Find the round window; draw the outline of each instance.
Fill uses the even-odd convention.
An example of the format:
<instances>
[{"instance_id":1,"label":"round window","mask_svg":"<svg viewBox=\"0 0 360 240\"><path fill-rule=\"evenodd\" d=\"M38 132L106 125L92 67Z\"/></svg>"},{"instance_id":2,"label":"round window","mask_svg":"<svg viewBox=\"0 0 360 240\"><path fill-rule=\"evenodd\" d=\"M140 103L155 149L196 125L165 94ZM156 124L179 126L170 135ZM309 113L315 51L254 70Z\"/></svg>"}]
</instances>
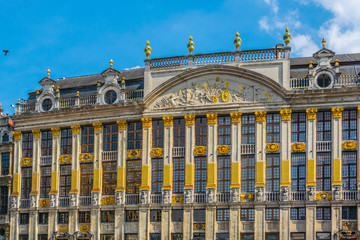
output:
<instances>
[{"instance_id":1,"label":"round window","mask_svg":"<svg viewBox=\"0 0 360 240\"><path fill-rule=\"evenodd\" d=\"M52 100L50 99L45 99L42 104L42 107L44 111L49 111L52 107Z\"/></svg>"},{"instance_id":2,"label":"round window","mask_svg":"<svg viewBox=\"0 0 360 240\"><path fill-rule=\"evenodd\" d=\"M327 74L321 74L317 77L317 81L316 81L318 86L322 88L326 88L326 87L330 86L331 82L331 77Z\"/></svg>"},{"instance_id":3,"label":"round window","mask_svg":"<svg viewBox=\"0 0 360 240\"><path fill-rule=\"evenodd\" d=\"M107 104L111 104L115 102L117 98L117 95L115 91L111 90L107 92L106 91L105 97L105 101Z\"/></svg>"}]
</instances>

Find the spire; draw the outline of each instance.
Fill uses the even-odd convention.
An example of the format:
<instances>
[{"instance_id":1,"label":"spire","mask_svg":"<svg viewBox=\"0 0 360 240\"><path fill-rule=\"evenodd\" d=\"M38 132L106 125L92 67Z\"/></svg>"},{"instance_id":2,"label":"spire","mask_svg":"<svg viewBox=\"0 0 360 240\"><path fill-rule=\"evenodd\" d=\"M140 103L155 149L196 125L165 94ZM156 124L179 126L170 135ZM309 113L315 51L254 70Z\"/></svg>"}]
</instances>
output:
<instances>
[{"instance_id":1,"label":"spire","mask_svg":"<svg viewBox=\"0 0 360 240\"><path fill-rule=\"evenodd\" d=\"M109 62L110 64L110 68L113 68L113 62L112 58Z\"/></svg>"},{"instance_id":2,"label":"spire","mask_svg":"<svg viewBox=\"0 0 360 240\"><path fill-rule=\"evenodd\" d=\"M322 47L325 48L325 45L326 41L324 37L322 40Z\"/></svg>"},{"instance_id":3,"label":"spire","mask_svg":"<svg viewBox=\"0 0 360 240\"><path fill-rule=\"evenodd\" d=\"M50 72L51 72L49 68L48 67L47 73L47 77L50 78Z\"/></svg>"}]
</instances>

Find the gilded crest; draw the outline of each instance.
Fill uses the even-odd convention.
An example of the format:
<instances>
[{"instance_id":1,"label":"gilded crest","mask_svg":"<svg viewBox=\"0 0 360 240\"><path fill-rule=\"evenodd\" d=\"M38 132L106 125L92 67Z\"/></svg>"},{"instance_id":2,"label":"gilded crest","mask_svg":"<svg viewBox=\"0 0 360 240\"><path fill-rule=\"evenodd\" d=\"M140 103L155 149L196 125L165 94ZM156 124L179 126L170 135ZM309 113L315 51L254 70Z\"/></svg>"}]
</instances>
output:
<instances>
[{"instance_id":1,"label":"gilded crest","mask_svg":"<svg viewBox=\"0 0 360 240\"><path fill-rule=\"evenodd\" d=\"M71 155L61 155L59 158L59 162L62 163L67 163L71 162Z\"/></svg>"},{"instance_id":2,"label":"gilded crest","mask_svg":"<svg viewBox=\"0 0 360 240\"><path fill-rule=\"evenodd\" d=\"M30 158L22 158L21 161L21 165L24 166L30 166L32 163L32 159Z\"/></svg>"},{"instance_id":3,"label":"gilded crest","mask_svg":"<svg viewBox=\"0 0 360 240\"><path fill-rule=\"evenodd\" d=\"M127 158L141 158L141 150L139 149L135 149L131 150L127 150L127 153L126 154Z\"/></svg>"},{"instance_id":4,"label":"gilded crest","mask_svg":"<svg viewBox=\"0 0 360 240\"><path fill-rule=\"evenodd\" d=\"M279 143L268 143L266 146L266 151L269 152L275 152L279 151Z\"/></svg>"},{"instance_id":5,"label":"gilded crest","mask_svg":"<svg viewBox=\"0 0 360 240\"><path fill-rule=\"evenodd\" d=\"M241 193L240 198L242 202L245 201L253 201L254 199L254 194L242 194Z\"/></svg>"},{"instance_id":6,"label":"gilded crest","mask_svg":"<svg viewBox=\"0 0 360 240\"><path fill-rule=\"evenodd\" d=\"M356 149L357 147L357 142L352 140L348 140L350 141L346 141L342 143L342 145L343 149L347 150Z\"/></svg>"},{"instance_id":7,"label":"gilded crest","mask_svg":"<svg viewBox=\"0 0 360 240\"><path fill-rule=\"evenodd\" d=\"M93 161L93 153L84 153L80 154L80 162L84 162Z\"/></svg>"},{"instance_id":8,"label":"gilded crest","mask_svg":"<svg viewBox=\"0 0 360 240\"><path fill-rule=\"evenodd\" d=\"M172 198L172 203L183 203L184 198L183 195L173 195Z\"/></svg>"},{"instance_id":9,"label":"gilded crest","mask_svg":"<svg viewBox=\"0 0 360 240\"><path fill-rule=\"evenodd\" d=\"M194 223L193 225L193 229L196 230L205 230L205 223Z\"/></svg>"},{"instance_id":10,"label":"gilded crest","mask_svg":"<svg viewBox=\"0 0 360 240\"><path fill-rule=\"evenodd\" d=\"M107 197L102 197L101 200L101 204L104 205L110 205L115 204L115 199L114 197L106 196Z\"/></svg>"},{"instance_id":11,"label":"gilded crest","mask_svg":"<svg viewBox=\"0 0 360 240\"><path fill-rule=\"evenodd\" d=\"M194 149L194 155L202 155L206 154L207 148L206 150L206 146L196 146Z\"/></svg>"},{"instance_id":12,"label":"gilded crest","mask_svg":"<svg viewBox=\"0 0 360 240\"><path fill-rule=\"evenodd\" d=\"M219 154L226 154L230 153L230 146L228 145L220 145L219 147L218 145L217 152Z\"/></svg>"},{"instance_id":13,"label":"gilded crest","mask_svg":"<svg viewBox=\"0 0 360 240\"><path fill-rule=\"evenodd\" d=\"M292 144L292 151L305 151L306 147L305 143L299 142L300 143L296 143Z\"/></svg>"},{"instance_id":14,"label":"gilded crest","mask_svg":"<svg viewBox=\"0 0 360 240\"><path fill-rule=\"evenodd\" d=\"M331 200L332 196L333 195L329 192L319 192L317 193L316 194L316 200Z\"/></svg>"},{"instance_id":15,"label":"gilded crest","mask_svg":"<svg viewBox=\"0 0 360 240\"><path fill-rule=\"evenodd\" d=\"M42 207L48 207L49 205L49 200L47 199L40 199L39 202L39 206Z\"/></svg>"},{"instance_id":16,"label":"gilded crest","mask_svg":"<svg viewBox=\"0 0 360 240\"><path fill-rule=\"evenodd\" d=\"M154 157L159 157L163 156L163 149L161 148L153 148L151 151L151 156Z\"/></svg>"},{"instance_id":17,"label":"gilded crest","mask_svg":"<svg viewBox=\"0 0 360 240\"><path fill-rule=\"evenodd\" d=\"M307 119L312 120L316 119L316 114L318 110L319 109L312 108L314 109L306 109Z\"/></svg>"},{"instance_id":18,"label":"gilded crest","mask_svg":"<svg viewBox=\"0 0 360 240\"><path fill-rule=\"evenodd\" d=\"M66 225L60 225L59 228L59 232L62 232L63 233L68 231L68 226Z\"/></svg>"},{"instance_id":19,"label":"gilded crest","mask_svg":"<svg viewBox=\"0 0 360 240\"><path fill-rule=\"evenodd\" d=\"M90 229L90 228L89 224L81 224L80 227L80 231L85 232L89 231Z\"/></svg>"}]
</instances>

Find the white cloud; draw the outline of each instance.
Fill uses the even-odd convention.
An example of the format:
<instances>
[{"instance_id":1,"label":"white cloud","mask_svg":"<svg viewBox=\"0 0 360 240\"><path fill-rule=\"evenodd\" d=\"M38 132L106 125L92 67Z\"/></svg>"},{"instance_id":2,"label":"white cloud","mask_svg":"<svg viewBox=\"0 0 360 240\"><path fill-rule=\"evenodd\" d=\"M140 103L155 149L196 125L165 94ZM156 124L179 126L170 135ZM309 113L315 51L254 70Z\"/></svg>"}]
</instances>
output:
<instances>
[{"instance_id":1,"label":"white cloud","mask_svg":"<svg viewBox=\"0 0 360 240\"><path fill-rule=\"evenodd\" d=\"M293 36L292 39L291 44L292 50L296 55L301 56L310 56L318 50L318 47L312 39L310 35L304 35L300 34L300 35Z\"/></svg>"},{"instance_id":2,"label":"white cloud","mask_svg":"<svg viewBox=\"0 0 360 240\"><path fill-rule=\"evenodd\" d=\"M268 18L266 16L262 17L259 21L260 29L262 29L266 31L269 31L270 29L269 23L268 22Z\"/></svg>"}]
</instances>

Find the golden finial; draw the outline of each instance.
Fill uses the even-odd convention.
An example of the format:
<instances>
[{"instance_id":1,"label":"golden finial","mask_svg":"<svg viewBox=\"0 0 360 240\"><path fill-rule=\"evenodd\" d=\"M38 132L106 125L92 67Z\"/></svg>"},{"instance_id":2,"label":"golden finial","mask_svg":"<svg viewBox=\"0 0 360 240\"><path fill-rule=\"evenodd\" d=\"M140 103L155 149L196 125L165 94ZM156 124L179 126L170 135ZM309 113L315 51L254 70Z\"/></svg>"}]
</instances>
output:
<instances>
[{"instance_id":1,"label":"golden finial","mask_svg":"<svg viewBox=\"0 0 360 240\"><path fill-rule=\"evenodd\" d=\"M79 91L77 91L76 94L77 97L79 97Z\"/></svg>"},{"instance_id":2,"label":"golden finial","mask_svg":"<svg viewBox=\"0 0 360 240\"><path fill-rule=\"evenodd\" d=\"M324 37L322 40L322 47L325 48L325 45L326 41Z\"/></svg>"},{"instance_id":3,"label":"golden finial","mask_svg":"<svg viewBox=\"0 0 360 240\"><path fill-rule=\"evenodd\" d=\"M18 99L18 103L20 103L20 101L22 100Z\"/></svg>"},{"instance_id":4,"label":"golden finial","mask_svg":"<svg viewBox=\"0 0 360 240\"><path fill-rule=\"evenodd\" d=\"M284 42L286 45L287 47L290 42L291 38L291 34L287 33L289 32L288 26L286 29L286 32L283 37Z\"/></svg>"},{"instance_id":5,"label":"golden finial","mask_svg":"<svg viewBox=\"0 0 360 240\"><path fill-rule=\"evenodd\" d=\"M122 77L122 83L125 83L125 77Z\"/></svg>"},{"instance_id":6,"label":"golden finial","mask_svg":"<svg viewBox=\"0 0 360 240\"><path fill-rule=\"evenodd\" d=\"M112 58L109 62L110 64L110 68L113 68L113 62Z\"/></svg>"},{"instance_id":7,"label":"golden finial","mask_svg":"<svg viewBox=\"0 0 360 240\"><path fill-rule=\"evenodd\" d=\"M100 86L101 85L101 81L99 80L98 79L97 86Z\"/></svg>"},{"instance_id":8,"label":"golden finial","mask_svg":"<svg viewBox=\"0 0 360 240\"><path fill-rule=\"evenodd\" d=\"M236 38L234 40L234 44L236 48L236 50L239 50L239 48L241 45L242 41L240 37L239 36L239 32L236 32Z\"/></svg>"},{"instance_id":9,"label":"golden finial","mask_svg":"<svg viewBox=\"0 0 360 240\"><path fill-rule=\"evenodd\" d=\"M144 51L147 58L149 58L149 57L151 54L152 48L149 46L150 42L148 41L146 41L147 46L146 46Z\"/></svg>"},{"instance_id":10,"label":"golden finial","mask_svg":"<svg viewBox=\"0 0 360 240\"><path fill-rule=\"evenodd\" d=\"M309 68L312 68L313 66L313 62L311 60L309 63Z\"/></svg>"},{"instance_id":11,"label":"golden finial","mask_svg":"<svg viewBox=\"0 0 360 240\"><path fill-rule=\"evenodd\" d=\"M48 79L50 76L50 72L51 72L49 68L48 67L47 74Z\"/></svg>"},{"instance_id":12,"label":"golden finial","mask_svg":"<svg viewBox=\"0 0 360 240\"><path fill-rule=\"evenodd\" d=\"M36 94L40 94L40 90L38 88L36 91Z\"/></svg>"},{"instance_id":13,"label":"golden finial","mask_svg":"<svg viewBox=\"0 0 360 240\"><path fill-rule=\"evenodd\" d=\"M187 45L188 51L189 49L190 54L192 54L193 49L194 51L195 43L192 41L193 37L191 36L190 35L189 40L190 40Z\"/></svg>"},{"instance_id":14,"label":"golden finial","mask_svg":"<svg viewBox=\"0 0 360 240\"><path fill-rule=\"evenodd\" d=\"M337 58L335 61L335 66L339 66L339 60Z\"/></svg>"},{"instance_id":15,"label":"golden finial","mask_svg":"<svg viewBox=\"0 0 360 240\"><path fill-rule=\"evenodd\" d=\"M60 87L58 85L56 88L56 92L60 92Z\"/></svg>"}]
</instances>

